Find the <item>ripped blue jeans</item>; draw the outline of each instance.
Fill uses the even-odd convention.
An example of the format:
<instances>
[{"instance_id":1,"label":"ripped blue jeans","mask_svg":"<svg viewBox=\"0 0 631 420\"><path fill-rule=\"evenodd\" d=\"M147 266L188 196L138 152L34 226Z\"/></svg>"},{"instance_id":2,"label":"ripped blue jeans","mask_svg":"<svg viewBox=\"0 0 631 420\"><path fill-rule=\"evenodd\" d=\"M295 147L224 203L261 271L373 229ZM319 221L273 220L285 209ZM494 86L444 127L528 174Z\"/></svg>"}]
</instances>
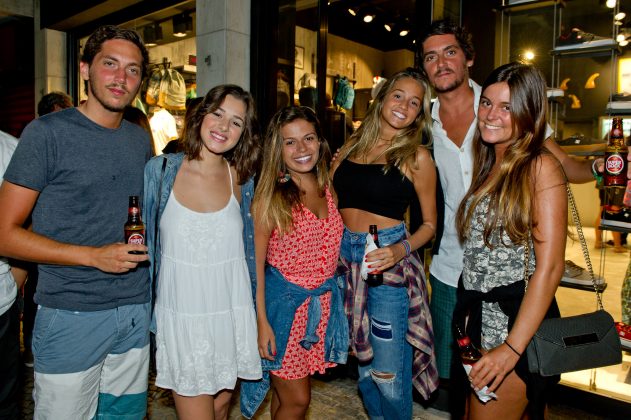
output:
<instances>
[{"instance_id":1,"label":"ripped blue jeans","mask_svg":"<svg viewBox=\"0 0 631 420\"><path fill-rule=\"evenodd\" d=\"M370 318L370 342L375 356L369 363L360 363L358 387L365 407L371 419L403 419L408 420L412 418L412 346L405 340L408 327L408 313L409 301L406 287L399 288L383 285L369 288L368 292L367 311ZM345 229L342 240L341 257L351 262L361 262L364 253L365 233L356 233ZM380 246L387 246L404 239L406 234L404 224L378 231Z\"/></svg>"}]
</instances>

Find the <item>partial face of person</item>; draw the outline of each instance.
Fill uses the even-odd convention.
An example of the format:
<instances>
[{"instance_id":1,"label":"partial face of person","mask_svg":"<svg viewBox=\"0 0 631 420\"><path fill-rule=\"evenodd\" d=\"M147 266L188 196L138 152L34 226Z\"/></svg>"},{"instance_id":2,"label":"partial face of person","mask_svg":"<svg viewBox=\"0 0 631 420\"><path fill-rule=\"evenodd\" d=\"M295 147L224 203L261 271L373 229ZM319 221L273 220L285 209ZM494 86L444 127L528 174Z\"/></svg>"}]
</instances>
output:
<instances>
[{"instance_id":1,"label":"partial face of person","mask_svg":"<svg viewBox=\"0 0 631 420\"><path fill-rule=\"evenodd\" d=\"M214 154L222 154L230 150L235 147L240 139L245 127L246 117L246 104L241 100L231 95L227 95L219 107L214 111L206 115L202 122L200 132L205 149Z\"/></svg>"},{"instance_id":2,"label":"partial face of person","mask_svg":"<svg viewBox=\"0 0 631 420\"><path fill-rule=\"evenodd\" d=\"M435 35L428 38L423 42L423 65L432 86L437 93L445 93L456 89L468 80L468 67L473 64L473 60L467 60L464 53L453 34L448 34L444 35Z\"/></svg>"},{"instance_id":3,"label":"partial face of person","mask_svg":"<svg viewBox=\"0 0 631 420\"><path fill-rule=\"evenodd\" d=\"M510 100L510 90L507 82L499 82L488 86L482 93L480 100L478 111L478 124L481 136L485 142L497 145L508 144L514 141L513 130L513 121Z\"/></svg>"},{"instance_id":4,"label":"partial face of person","mask_svg":"<svg viewBox=\"0 0 631 420\"><path fill-rule=\"evenodd\" d=\"M119 39L114 39L103 42L100 52L96 54L91 64L82 62L80 66L82 78L88 81L89 91L89 100L94 99L105 109L112 112L122 112L126 106L130 104L138 91L142 80L142 56L138 47L130 41Z\"/></svg>"},{"instance_id":5,"label":"partial face of person","mask_svg":"<svg viewBox=\"0 0 631 420\"><path fill-rule=\"evenodd\" d=\"M410 77L405 77L398 80L393 84L392 88L385 96L381 114L382 130L388 131L384 135L390 137L400 130L407 128L412 124L422 110L422 99L425 93L422 85L417 81Z\"/></svg>"},{"instance_id":6,"label":"partial face of person","mask_svg":"<svg viewBox=\"0 0 631 420\"><path fill-rule=\"evenodd\" d=\"M280 132L283 140L282 151L282 158L289 173L293 176L297 176L311 172L316 165L319 159L320 142L313 124L303 119L296 119L282 126Z\"/></svg>"}]
</instances>

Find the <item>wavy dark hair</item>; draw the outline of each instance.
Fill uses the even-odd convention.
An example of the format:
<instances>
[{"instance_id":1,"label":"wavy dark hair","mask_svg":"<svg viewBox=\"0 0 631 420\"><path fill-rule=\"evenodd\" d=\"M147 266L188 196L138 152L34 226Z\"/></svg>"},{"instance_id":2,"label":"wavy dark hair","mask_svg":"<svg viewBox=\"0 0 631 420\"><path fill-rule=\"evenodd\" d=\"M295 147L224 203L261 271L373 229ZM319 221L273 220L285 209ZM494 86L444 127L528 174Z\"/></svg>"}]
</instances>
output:
<instances>
[{"instance_id":1,"label":"wavy dark hair","mask_svg":"<svg viewBox=\"0 0 631 420\"><path fill-rule=\"evenodd\" d=\"M472 35L462 26L460 26L448 19L433 21L432 23L426 32L421 35L420 46L431 36L442 35L454 35L467 60L473 60L475 56L475 51L472 40ZM421 57L424 54L421 46Z\"/></svg>"},{"instance_id":2,"label":"wavy dark hair","mask_svg":"<svg viewBox=\"0 0 631 420\"><path fill-rule=\"evenodd\" d=\"M506 82L510 92L510 105L512 121L512 142L504 153L498 172L488 183L487 179L496 160L495 150L492 144L487 143L480 137L479 128L473 142L474 164L472 183L461 203L456 216L460 239L464 240L469 228L475 208L483 198L490 195L489 214L485 222L483 237L487 246L491 247L491 234L499 227L507 234L514 243L524 243L532 229L533 183L534 169L542 154L548 153L543 144L546 137L546 82L541 72L534 66L518 62L512 62L497 68L488 76L482 88L482 94L492 84Z\"/></svg>"},{"instance_id":3,"label":"wavy dark hair","mask_svg":"<svg viewBox=\"0 0 631 420\"><path fill-rule=\"evenodd\" d=\"M243 184L258 172L260 164L261 151L259 126L255 110L255 104L251 94L239 86L231 84L224 84L215 87L206 94L201 103L192 110L192 114L186 120L180 148L189 160L200 159L203 142L201 135L201 128L204 117L218 109L228 95L240 100L245 104L246 110L244 125L241 136L236 146L222 155L235 168L239 178L239 184Z\"/></svg>"},{"instance_id":4,"label":"wavy dark hair","mask_svg":"<svg viewBox=\"0 0 631 420\"><path fill-rule=\"evenodd\" d=\"M58 91L54 91L43 95L37 105L37 112L40 117L47 114L54 112L56 108L60 109L64 109L74 107L73 103L72 98L64 92Z\"/></svg>"}]
</instances>

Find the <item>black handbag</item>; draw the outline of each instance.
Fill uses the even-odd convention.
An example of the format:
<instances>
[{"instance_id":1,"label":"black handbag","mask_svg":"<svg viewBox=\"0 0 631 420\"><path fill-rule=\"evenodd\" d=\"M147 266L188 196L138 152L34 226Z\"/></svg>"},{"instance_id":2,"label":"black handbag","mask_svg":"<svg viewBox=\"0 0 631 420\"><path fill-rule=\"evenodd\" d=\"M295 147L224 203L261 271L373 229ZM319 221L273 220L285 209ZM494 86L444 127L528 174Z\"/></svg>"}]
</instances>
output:
<instances>
[{"instance_id":1,"label":"black handbag","mask_svg":"<svg viewBox=\"0 0 631 420\"><path fill-rule=\"evenodd\" d=\"M546 376L558 375L562 373L618 364L622 362L621 343L612 316L603 309L601 290L597 285L574 198L569 185L566 185L571 210L588 270L590 274L596 297L598 308L595 312L569 317L545 319L540 326L526 349L529 368L530 372ZM526 271L528 266L529 251L529 241L527 241L526 254Z\"/></svg>"}]
</instances>

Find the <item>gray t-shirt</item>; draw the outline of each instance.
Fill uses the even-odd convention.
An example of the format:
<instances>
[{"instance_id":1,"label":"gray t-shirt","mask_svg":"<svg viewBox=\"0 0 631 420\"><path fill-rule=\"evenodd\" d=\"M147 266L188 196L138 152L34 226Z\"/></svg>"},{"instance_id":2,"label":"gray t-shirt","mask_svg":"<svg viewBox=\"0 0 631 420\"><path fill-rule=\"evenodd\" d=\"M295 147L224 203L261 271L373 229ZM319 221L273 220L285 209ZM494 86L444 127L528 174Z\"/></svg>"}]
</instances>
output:
<instances>
[{"instance_id":1,"label":"gray t-shirt","mask_svg":"<svg viewBox=\"0 0 631 420\"><path fill-rule=\"evenodd\" d=\"M123 120L119 128L109 129L96 124L75 108L71 108L37 118L26 127L4 177L6 181L40 192L33 213L33 231L60 242L80 245L97 246L125 241L123 227L127 217L129 195L143 196L143 167L150 157L150 140L148 134L138 126ZM147 264L125 274L105 273L95 268L83 266L67 266L39 264L39 281L35 297L36 303L53 308L80 311L97 311L130 304L149 302L149 278Z\"/></svg>"}]
</instances>

